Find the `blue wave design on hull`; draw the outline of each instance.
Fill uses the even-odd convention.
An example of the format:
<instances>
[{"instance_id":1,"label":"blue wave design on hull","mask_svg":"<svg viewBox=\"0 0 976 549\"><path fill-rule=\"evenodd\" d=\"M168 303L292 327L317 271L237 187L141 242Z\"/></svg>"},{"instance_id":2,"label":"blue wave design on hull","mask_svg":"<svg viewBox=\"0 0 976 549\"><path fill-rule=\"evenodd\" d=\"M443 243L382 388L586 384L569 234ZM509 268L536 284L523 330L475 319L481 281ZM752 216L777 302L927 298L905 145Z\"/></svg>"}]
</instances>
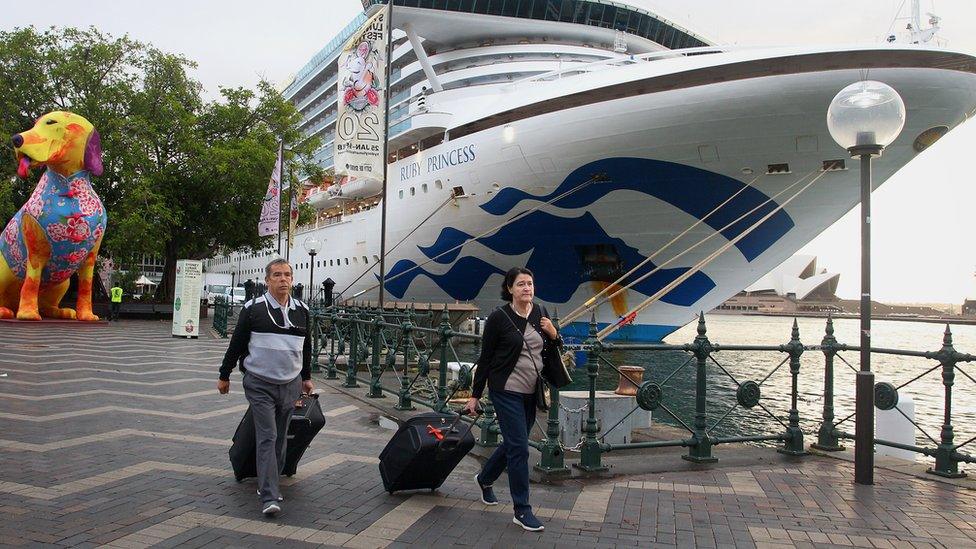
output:
<instances>
[{"instance_id":1,"label":"blue wave design on hull","mask_svg":"<svg viewBox=\"0 0 976 549\"><path fill-rule=\"evenodd\" d=\"M399 260L387 273L386 291L399 299L403 298L414 279L422 275L430 279L453 299L467 301L475 299L491 275L496 274L504 275L506 272L480 259L470 256L466 256L459 259L455 265L446 273L442 275L433 274L421 267L417 268L417 263L409 260ZM405 272L402 276L397 276Z\"/></svg>"},{"instance_id":2,"label":"blue wave design on hull","mask_svg":"<svg viewBox=\"0 0 976 549\"><path fill-rule=\"evenodd\" d=\"M514 256L532 252L525 266L534 272L537 283L537 297L551 303L566 303L581 285L592 279L585 273L578 246L609 245L614 247L624 273L647 258L618 238L610 237L589 212L575 218L566 218L536 211L504 227L493 235L476 240L499 255ZM504 274L505 270L472 256L462 256L442 275L433 274L409 260L399 260L388 273L387 291L401 299L415 278L422 275L427 277L455 300L474 300L492 274ZM662 300L678 306L691 306L716 285L705 273L698 272L670 291ZM660 270L632 287L638 292L651 295L686 272L687 267ZM445 228L431 246L420 249L429 258L433 258L472 237L455 228ZM634 274L631 280L654 269L655 265L651 261ZM457 257L459 250L454 250L436 261L449 263Z\"/></svg>"},{"instance_id":3,"label":"blue wave design on hull","mask_svg":"<svg viewBox=\"0 0 976 549\"><path fill-rule=\"evenodd\" d=\"M619 157L603 159L584 165L573 172L549 195L535 196L517 188L509 187L498 192L495 197L481 206L483 210L497 216L505 215L524 200L545 202L577 186L599 174L609 180L591 183L554 202L555 206L563 208L582 208L594 204L612 191L626 189L653 196L674 206L699 219L703 217L741 189L748 187L704 222L717 231L770 198L766 194L733 178L689 166L658 160ZM781 209L735 245L750 263L793 228L795 222ZM777 207L777 203L771 201L737 223L720 232L727 239L732 240Z\"/></svg>"}]
</instances>

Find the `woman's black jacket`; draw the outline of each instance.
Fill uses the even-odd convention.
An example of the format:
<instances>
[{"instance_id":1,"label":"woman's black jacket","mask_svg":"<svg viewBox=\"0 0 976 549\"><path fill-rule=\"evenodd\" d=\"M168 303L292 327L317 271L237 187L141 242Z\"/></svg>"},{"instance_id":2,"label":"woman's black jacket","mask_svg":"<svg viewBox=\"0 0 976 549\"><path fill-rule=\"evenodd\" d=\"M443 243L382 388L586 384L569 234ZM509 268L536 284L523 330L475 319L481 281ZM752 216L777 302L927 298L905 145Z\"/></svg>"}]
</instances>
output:
<instances>
[{"instance_id":1,"label":"woman's black jacket","mask_svg":"<svg viewBox=\"0 0 976 549\"><path fill-rule=\"evenodd\" d=\"M531 324L543 338L542 363L538 365L544 377L549 381L560 386L565 383L559 356L560 339L550 339L541 328L541 320L543 316L549 317L541 306L534 304L527 320L515 313L509 304L499 307L489 315L484 327L481 353L477 361L472 390L472 397L482 398L486 382L489 390L503 390L509 376L513 372L524 345L523 334L527 322Z\"/></svg>"}]
</instances>

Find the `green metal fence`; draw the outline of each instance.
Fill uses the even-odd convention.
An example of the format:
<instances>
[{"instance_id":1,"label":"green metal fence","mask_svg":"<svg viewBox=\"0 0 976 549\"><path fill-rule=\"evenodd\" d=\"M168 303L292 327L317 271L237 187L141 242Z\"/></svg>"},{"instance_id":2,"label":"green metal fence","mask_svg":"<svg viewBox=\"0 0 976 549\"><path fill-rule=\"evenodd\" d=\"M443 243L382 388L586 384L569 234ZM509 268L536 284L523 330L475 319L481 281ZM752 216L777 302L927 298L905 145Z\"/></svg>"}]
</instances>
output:
<instances>
[{"instance_id":1,"label":"green metal fence","mask_svg":"<svg viewBox=\"0 0 976 549\"><path fill-rule=\"evenodd\" d=\"M224 296L215 296L214 303L213 328L221 338L228 338L228 319L231 313L231 306Z\"/></svg>"},{"instance_id":2,"label":"green metal fence","mask_svg":"<svg viewBox=\"0 0 976 549\"><path fill-rule=\"evenodd\" d=\"M834 362L837 358L853 369L840 353L860 349L836 341L830 319L820 344L804 346L795 320L788 340L779 345L727 345L710 342L704 317L700 315L695 340L686 344L617 344L598 341L596 320L591 318L589 336L583 344L567 346L573 351L586 351L586 364L578 365L573 376L585 375L588 394L581 440L569 449L560 441L559 390L551 389L552 401L542 439L529 441L542 455L535 468L547 476L567 474L566 452L579 452L575 467L588 472L604 471L603 455L618 450L669 447L686 447L684 459L702 464L716 461L713 446L742 442L776 442L780 453L797 456L805 455L804 434L800 424L798 379L801 374L823 376L823 413L813 447L825 451L841 450L840 440L854 437L840 429L854 413L835 421L834 390ZM365 383L369 399L395 395L397 410L414 410L416 404L439 411L449 410L449 401L457 391L470 389L473 373L462 364L454 344L464 342L480 345L481 336L455 331L448 322L448 311L382 310L354 305L325 307L313 305L313 362L317 369L320 355L327 354L325 378L344 379L343 387L354 389ZM688 435L670 440L613 444L605 442L606 436L625 423L622 419L602 432L596 419L596 381L602 367L621 372L611 358L614 351L681 352L688 357L660 381L633 382L637 393L631 415L641 409L669 415ZM923 431L933 446L909 445L875 439L875 443L909 450L936 458L931 473L944 476L959 476L959 462L976 462L976 458L958 451L976 440L976 436L958 444L953 443L952 388L956 372L976 382L959 364L976 361L976 356L956 352L948 326L941 350L934 352L873 348L872 353L910 356L939 362L920 375L897 386L884 381L875 385L876 404L879 409L895 409L897 390L941 368L945 392L943 427L939 441ZM779 427L769 432L740 436L717 436L714 431L737 410L771 419ZM773 357L777 365L750 380L735 375L722 355L729 352L759 353ZM788 411L776 413L764 401L764 385L775 376L788 376L791 389ZM482 400L484 414L476 421L480 429L478 444L489 447L499 444L499 430L489 395ZM687 395L669 383L686 368L694 368L694 395ZM725 403L708 389L719 381L735 385L734 398ZM804 353L823 352L823 371L804 366ZM685 418L671 403L693 397L694 413ZM448 380L448 363L458 362L457 380ZM708 415L708 407L723 406L726 410L716 417Z\"/></svg>"}]
</instances>

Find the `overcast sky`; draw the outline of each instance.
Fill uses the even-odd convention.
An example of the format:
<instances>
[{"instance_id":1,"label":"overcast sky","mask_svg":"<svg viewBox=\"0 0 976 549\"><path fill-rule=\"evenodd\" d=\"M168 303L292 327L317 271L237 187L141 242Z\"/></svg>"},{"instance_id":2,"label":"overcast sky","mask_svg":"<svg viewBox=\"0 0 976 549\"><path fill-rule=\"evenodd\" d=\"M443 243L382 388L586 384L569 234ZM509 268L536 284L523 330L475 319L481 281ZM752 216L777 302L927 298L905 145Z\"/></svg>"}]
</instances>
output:
<instances>
[{"instance_id":1,"label":"overcast sky","mask_svg":"<svg viewBox=\"0 0 976 549\"><path fill-rule=\"evenodd\" d=\"M181 53L200 64L195 75L213 96L219 86L253 86L261 77L280 83L296 72L362 9L360 0L284 0L274 3L256 0L171 0L164 2L93 0L48 0L43 5L20 1L5 5L0 27L9 29L20 26L94 26L113 35L127 34L167 51ZM976 246L973 229L976 207L976 121L960 126L901 170L873 195L873 295L877 300L960 303L967 296L976 298ZM879 42L888 31L899 7L912 0L822 0L800 1L758 0L635 0L629 3L650 9L721 44L764 45ZM859 240L857 208L800 251L818 256L820 266L842 274L838 295L851 299L859 294ZM942 35L949 48L976 55L976 2L969 0L922 0L923 11L932 11L942 18ZM894 30L904 29L905 21L896 22Z\"/></svg>"}]
</instances>

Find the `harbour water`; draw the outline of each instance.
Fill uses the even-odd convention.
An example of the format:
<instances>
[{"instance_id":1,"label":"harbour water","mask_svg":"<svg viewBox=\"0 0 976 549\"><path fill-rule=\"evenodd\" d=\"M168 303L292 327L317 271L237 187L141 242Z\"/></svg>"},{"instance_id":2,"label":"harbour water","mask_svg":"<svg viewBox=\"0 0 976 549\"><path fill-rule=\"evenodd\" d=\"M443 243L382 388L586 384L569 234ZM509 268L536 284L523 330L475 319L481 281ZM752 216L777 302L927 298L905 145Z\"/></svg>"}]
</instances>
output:
<instances>
[{"instance_id":1,"label":"harbour water","mask_svg":"<svg viewBox=\"0 0 976 549\"><path fill-rule=\"evenodd\" d=\"M793 319L780 317L713 315L706 317L708 336L713 343L763 345L785 344L789 341ZM819 350L804 353L798 381L800 422L809 443L814 441L823 411L824 356ZM942 345L944 325L897 321L874 321L872 325L873 346L923 351L937 351ZM939 367L898 391L901 396L909 395L915 402L917 423L938 442L943 421L944 391ZM713 355L719 364L740 382L750 380L761 382L786 357L785 353L757 352L721 352ZM976 436L976 382L957 373L953 390L952 420L957 444ZM646 369L645 380L663 381L690 356L682 352L617 351L607 356L616 365L642 365ZM937 366L938 362L915 358L876 354L871 359L877 382L886 381L898 386ZM664 403L689 426L694 418L695 364L693 360L664 385ZM750 410L739 407L713 429L712 435L729 436L777 432L783 428L758 406ZM735 403L736 383L712 362L708 365L708 425L710 429ZM785 423L788 417L791 381L788 363L782 365L763 383L761 404ZM854 370L841 360L835 360L835 422L854 412ZM824 319L802 318L798 321L802 343L809 345L821 343L826 323ZM976 326L952 326L954 345L959 352L976 353ZM858 319L839 319L834 321L834 333L839 343L858 344ZM667 337L666 344L691 343L696 335L696 323L691 323ZM597 388L612 389L617 385L617 374L607 367L602 365ZM572 389L583 389L587 386L584 370L578 367ZM675 425L679 423L660 410L654 412L654 420ZM845 351L842 355L853 368L858 368L858 353ZM976 365L961 364L961 370L976 379ZM921 431L915 436L920 444L935 446ZM852 417L840 426L843 431L854 432Z\"/></svg>"}]
</instances>

